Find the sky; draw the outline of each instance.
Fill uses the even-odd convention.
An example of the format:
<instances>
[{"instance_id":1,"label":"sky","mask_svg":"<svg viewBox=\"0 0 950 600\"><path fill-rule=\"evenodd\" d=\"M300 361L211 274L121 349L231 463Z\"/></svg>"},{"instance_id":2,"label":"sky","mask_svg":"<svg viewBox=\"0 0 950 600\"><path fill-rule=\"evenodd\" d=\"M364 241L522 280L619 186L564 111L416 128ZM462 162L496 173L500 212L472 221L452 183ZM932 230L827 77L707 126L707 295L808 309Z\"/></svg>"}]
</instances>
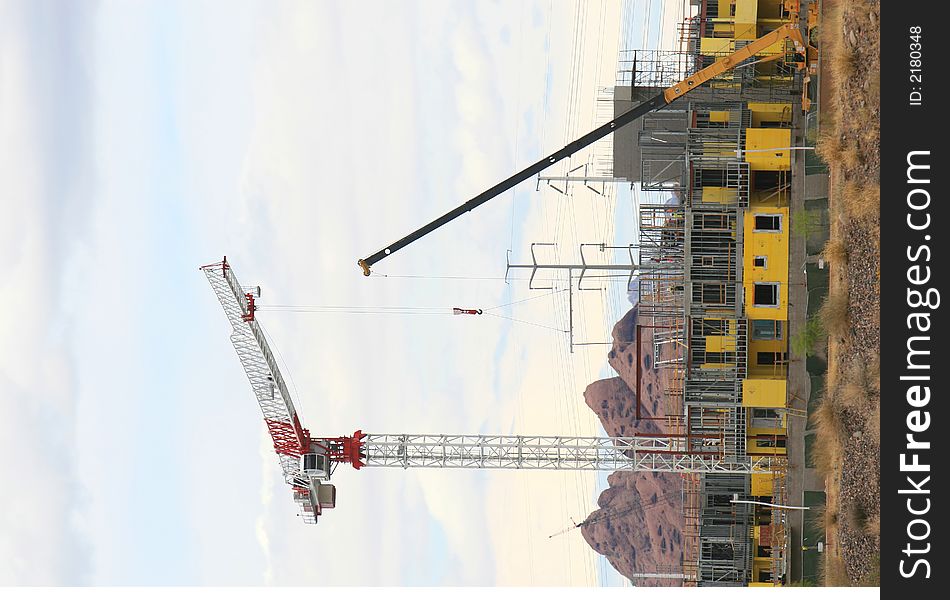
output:
<instances>
[{"instance_id":1,"label":"sky","mask_svg":"<svg viewBox=\"0 0 950 600\"><path fill-rule=\"evenodd\" d=\"M0 481L0 584L62 585L621 585L626 582L576 534L547 538L593 510L604 477L577 473L463 472L341 469L334 477L339 501L313 528L298 519L249 386L228 339L228 324L198 266L227 256L243 284L263 286L262 304L498 308L507 317L262 312L260 321L276 349L304 425L317 435L345 435L357 429L378 433L495 433L597 435L603 432L581 397L587 384L609 374L603 345L568 349L566 280L550 292L530 290L522 272L505 279L505 260L527 262L531 242L556 243L543 258L575 262L580 243L628 243L630 190L570 188L568 195L529 182L380 263L375 277L363 278L355 262L597 125L597 88L612 85L620 45L656 46L682 3L547 0L512 2L64 2L0 0L0 207L0 340ZM622 284L575 295L575 341L606 342L611 325L629 306ZM595 160L598 147L550 170L556 176Z\"/></svg>"}]
</instances>

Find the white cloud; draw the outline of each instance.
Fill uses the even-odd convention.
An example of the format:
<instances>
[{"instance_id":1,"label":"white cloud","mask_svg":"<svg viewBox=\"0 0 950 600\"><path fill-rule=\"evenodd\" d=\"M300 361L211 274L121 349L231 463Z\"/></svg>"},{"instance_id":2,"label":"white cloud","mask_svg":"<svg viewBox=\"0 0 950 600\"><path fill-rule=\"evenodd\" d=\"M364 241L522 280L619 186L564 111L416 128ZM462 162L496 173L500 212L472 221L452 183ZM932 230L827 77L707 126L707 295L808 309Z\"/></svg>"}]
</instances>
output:
<instances>
[{"instance_id":1,"label":"white cloud","mask_svg":"<svg viewBox=\"0 0 950 600\"><path fill-rule=\"evenodd\" d=\"M307 37L321 41L301 52L299 27L274 29L293 33L265 40L255 71L254 128L243 176L263 204L245 198L237 214L248 215L247 227L268 227L273 237L240 253L240 273L264 276L266 301L296 304L406 305L495 305L504 302L504 290L483 282L361 278L354 261L510 173L516 165L513 136L527 107L541 115L547 22L519 30L525 45L520 64L502 51L485 21L504 19L482 4L475 15L449 16L437 3L429 13L423 37L424 48L451 54L423 61L403 36L404 21L386 14L388 38L369 21L356 29L349 15L327 14L328 27L356 33L339 37L318 27ZM516 411L534 415L519 421L522 433L593 433L597 427L579 395L589 378L597 375L603 355L568 358L563 341L549 332L516 325L511 331L518 343L499 348L499 336L511 323L489 319L360 317L266 313L267 325L302 391L297 404L314 433L342 434L356 427L375 432L494 432L509 426ZM594 556L577 537L567 547L543 544L552 527L561 527L567 514L579 517L593 505L592 475L529 473L521 486L518 474L364 471L356 474L341 466L338 507L326 513L314 532L285 517L288 503L278 498L266 520L277 582L313 582L300 565L301 555L336 565L321 576L323 582L405 583L416 562L451 556L444 572L428 574L449 583L593 583ZM471 214L380 265L380 272L500 273L501 250L508 241L508 207L496 205ZM566 103L555 98L546 125L556 145ZM510 94L526 64L541 71L522 92L521 105ZM557 323L549 302L522 307L536 321ZM428 547L426 523L436 523L448 547ZM571 13L559 16L554 35L568 37ZM439 67L444 90L419 75ZM342 89L327 82L352 81L353 72L374 75ZM339 558L360 539L359 563ZM552 222L542 212L529 227L536 231ZM310 543L310 539L335 540L334 550ZM590 207L578 209L583 233ZM577 97L590 98L592 87L579 87ZM290 11L283 17L298 23L306 20ZM520 284L515 297L535 294ZM568 47L551 60L567 60ZM522 549L526 542L534 549L530 558ZM297 117L305 105L310 118ZM512 45L520 39L511 26ZM525 537L511 539L513 529Z\"/></svg>"},{"instance_id":2,"label":"white cloud","mask_svg":"<svg viewBox=\"0 0 950 600\"><path fill-rule=\"evenodd\" d=\"M45 95L63 91L57 80L62 76L47 45L30 38L37 24L31 10L4 4L0 32L0 137L0 177L4 182L0 231L0 293L4 307L0 315L0 389L5 390L0 398L0 480L6 482L0 503L0 583L42 585L84 583L88 569L88 543L76 530L87 497L76 476L75 455L76 372L67 348L73 334L69 299L60 279L60 267L73 245L57 237L64 229L63 219L72 213L69 200L78 182L69 178L71 171L57 166L56 132L50 130L64 115ZM84 103L81 88L76 90L78 107ZM57 175L68 180L56 182Z\"/></svg>"},{"instance_id":3,"label":"white cloud","mask_svg":"<svg viewBox=\"0 0 950 600\"><path fill-rule=\"evenodd\" d=\"M544 544L552 526L590 507L591 476L339 470L339 504L313 528L301 524L269 448L261 457L252 443L263 431L258 410L227 340L226 323L195 266L227 252L244 284L262 283L265 303L489 307L533 295L523 283L361 277L354 261L465 199L588 126L584 120L565 128L567 106L589 114L594 74L586 66L580 83L568 97L574 6L554 4L553 24L545 21L549 3L528 3L515 13L503 5L427 3L414 12L383 2L359 10L343 4L300 3L236 10L222 18L217 4L188 4L192 19L177 19L173 9L106 7L97 22L96 195L80 179L81 200L56 221L46 205L6 200L0 250L14 259L2 282L6 308L2 334L19 345L5 348L0 372L19 393L5 396L3 422L24 425L3 435L4 456L27 455L3 468L28 491L10 513L50 521L36 525L36 539L64 554L23 569L20 558L32 545L0 545L0 559L28 581L76 581L84 572L97 582L391 584L590 583L590 551ZM583 433L596 427L579 394L603 361L598 353L567 356L563 335L496 319L357 317L268 313L263 320L294 381L298 408L314 434L346 435L356 428L378 432L466 432ZM510 228L509 198L464 217L382 265L380 272L500 276ZM12 199L48 195L36 132L23 82L27 55L11 33L0 44L3 139L3 176ZM595 227L603 199L530 194L517 215L523 240L560 238L564 260ZM91 566L65 553L82 544L68 527L76 493L87 500L80 527L95 541ZM544 301L513 308L513 315L552 325L564 323L564 301ZM76 219L78 205L90 220L65 269L55 253ZM77 393L84 403L79 411L81 489L70 472L72 414ZM585 39L614 34L590 18ZM59 449L33 433L53 423ZM164 508L158 518L136 519L136 508ZM543 106L548 65L555 79L547 107ZM64 347L80 352L78 381Z\"/></svg>"},{"instance_id":4,"label":"white cloud","mask_svg":"<svg viewBox=\"0 0 950 600\"><path fill-rule=\"evenodd\" d=\"M263 581L269 584L273 582L274 575L273 560L266 520L266 511L270 509L274 499L274 488L280 484L284 484L283 478L276 477L278 470L274 469L275 457L273 442L266 429L262 428L259 452L262 463L262 480L260 500L265 513L258 516L255 522L255 532L256 538L264 557L265 567L263 574ZM286 509L288 502L282 502L282 507Z\"/></svg>"}]
</instances>

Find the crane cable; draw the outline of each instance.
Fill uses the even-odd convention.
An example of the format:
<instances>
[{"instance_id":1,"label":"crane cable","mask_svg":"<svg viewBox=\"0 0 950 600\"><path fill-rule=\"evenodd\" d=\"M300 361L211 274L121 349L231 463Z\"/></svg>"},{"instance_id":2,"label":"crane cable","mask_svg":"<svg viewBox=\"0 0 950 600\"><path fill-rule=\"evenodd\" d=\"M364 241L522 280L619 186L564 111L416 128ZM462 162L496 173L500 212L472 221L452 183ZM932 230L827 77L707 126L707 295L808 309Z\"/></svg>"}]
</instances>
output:
<instances>
[{"instance_id":1,"label":"crane cable","mask_svg":"<svg viewBox=\"0 0 950 600\"><path fill-rule=\"evenodd\" d=\"M401 306L360 306L338 305L305 305L277 304L257 305L256 311L307 313L344 314L423 315L490 316L528 325L534 326L561 332L567 332L562 329L513 317L495 312L500 309L549 296L567 291L554 289L550 292L502 304L486 309L477 308Z\"/></svg>"},{"instance_id":2,"label":"crane cable","mask_svg":"<svg viewBox=\"0 0 950 600\"><path fill-rule=\"evenodd\" d=\"M531 277L512 277L492 276L440 275L398 274L387 274L374 271L369 277L401 279L453 280L476 281L531 281ZM586 275L585 278L596 279L616 279L629 277L624 273L608 273L604 274L596 274ZM551 277L534 277L533 281L538 282L565 282L565 278Z\"/></svg>"}]
</instances>

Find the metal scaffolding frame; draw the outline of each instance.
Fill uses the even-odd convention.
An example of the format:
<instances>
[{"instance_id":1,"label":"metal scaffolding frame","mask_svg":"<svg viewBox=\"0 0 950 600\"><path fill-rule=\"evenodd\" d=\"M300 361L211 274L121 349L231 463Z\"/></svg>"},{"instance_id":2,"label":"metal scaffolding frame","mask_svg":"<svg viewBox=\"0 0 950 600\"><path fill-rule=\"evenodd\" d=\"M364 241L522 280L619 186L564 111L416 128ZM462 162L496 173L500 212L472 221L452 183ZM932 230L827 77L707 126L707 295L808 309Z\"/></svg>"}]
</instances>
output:
<instances>
[{"instance_id":1,"label":"metal scaffolding frame","mask_svg":"<svg viewBox=\"0 0 950 600\"><path fill-rule=\"evenodd\" d=\"M752 575L752 560L755 552L752 532L754 509L752 505L731 503L734 494L747 495L750 489L750 477L738 475L715 475L703 477L700 486L700 510L697 573L699 586L746 586Z\"/></svg>"}]
</instances>

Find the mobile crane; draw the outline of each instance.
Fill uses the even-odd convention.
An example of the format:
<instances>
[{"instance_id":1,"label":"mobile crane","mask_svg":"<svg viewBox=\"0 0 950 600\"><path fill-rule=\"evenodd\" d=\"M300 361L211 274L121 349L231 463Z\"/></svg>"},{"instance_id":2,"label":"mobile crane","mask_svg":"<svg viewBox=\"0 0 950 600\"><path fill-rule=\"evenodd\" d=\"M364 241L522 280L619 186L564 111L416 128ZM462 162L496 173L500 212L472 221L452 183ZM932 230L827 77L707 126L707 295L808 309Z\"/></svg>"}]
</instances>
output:
<instances>
[{"instance_id":1,"label":"mobile crane","mask_svg":"<svg viewBox=\"0 0 950 600\"><path fill-rule=\"evenodd\" d=\"M796 54L803 58L792 63L799 70L806 69L811 74L817 67L816 50L806 42L798 26L798 1L789 2L792 13L792 21L753 41L727 56L672 85L656 96L640 104L565 146L561 149L502 181L454 209L371 255L357 261L365 276L369 276L373 266L381 260L437 229L507 191L551 166L649 113L665 107L711 80L731 70L775 44L788 40L793 43ZM774 55L761 60L774 60L781 55Z\"/></svg>"}]
</instances>

